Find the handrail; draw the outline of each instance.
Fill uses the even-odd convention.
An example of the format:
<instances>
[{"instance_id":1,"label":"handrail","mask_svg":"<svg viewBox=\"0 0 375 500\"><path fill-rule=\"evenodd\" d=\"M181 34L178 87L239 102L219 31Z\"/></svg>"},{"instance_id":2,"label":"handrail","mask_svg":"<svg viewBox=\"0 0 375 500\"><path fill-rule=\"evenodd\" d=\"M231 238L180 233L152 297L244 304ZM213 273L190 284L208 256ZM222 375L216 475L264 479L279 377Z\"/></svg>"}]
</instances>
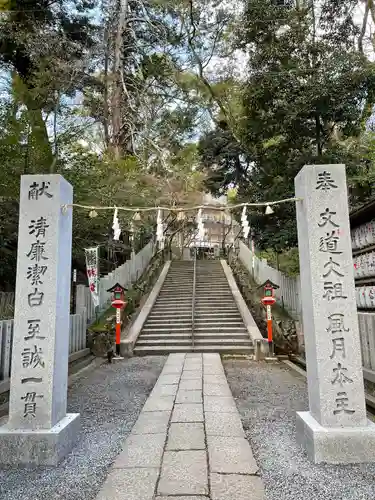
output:
<instances>
[{"instance_id":1,"label":"handrail","mask_svg":"<svg viewBox=\"0 0 375 500\"><path fill-rule=\"evenodd\" d=\"M191 329L192 335L192 348L194 351L194 337L195 317L195 303L196 283L196 249L195 247L194 256L193 275L193 279L192 300L192 310L191 315L192 313L191 319L192 325Z\"/></svg>"}]
</instances>

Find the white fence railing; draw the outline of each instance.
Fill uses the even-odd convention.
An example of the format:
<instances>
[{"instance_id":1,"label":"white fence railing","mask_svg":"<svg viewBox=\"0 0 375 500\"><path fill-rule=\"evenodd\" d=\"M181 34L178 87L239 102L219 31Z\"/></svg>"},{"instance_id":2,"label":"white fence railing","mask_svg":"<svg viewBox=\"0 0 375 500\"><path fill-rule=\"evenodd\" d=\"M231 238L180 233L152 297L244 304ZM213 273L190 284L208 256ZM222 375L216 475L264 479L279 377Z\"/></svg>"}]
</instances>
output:
<instances>
[{"instance_id":1,"label":"white fence railing","mask_svg":"<svg viewBox=\"0 0 375 500\"><path fill-rule=\"evenodd\" d=\"M0 321L0 381L6 381L10 378L11 368L11 358L13 337L14 323L13 319ZM85 311L81 314L75 314L70 316L69 354L71 356L87 348L86 337L87 324Z\"/></svg>"},{"instance_id":2,"label":"white fence railing","mask_svg":"<svg viewBox=\"0 0 375 500\"><path fill-rule=\"evenodd\" d=\"M301 321L302 313L301 293L300 282L300 277L298 276L294 278L288 277L281 272L268 265L266 260L262 260L253 255L252 251L241 241L239 244L239 257L242 263L249 271L253 276L256 283L261 284L269 279L280 288L275 291L275 296L279 304L284 307L295 320ZM252 264L254 260L254 269L253 271Z\"/></svg>"},{"instance_id":3,"label":"white fence railing","mask_svg":"<svg viewBox=\"0 0 375 500\"><path fill-rule=\"evenodd\" d=\"M123 286L127 288L139 278L148 265L154 253L154 242L150 241L146 246L131 259L126 262L122 265L118 267L112 272L100 279L99 290L99 309L104 309L111 301L111 294L106 291L118 282Z\"/></svg>"},{"instance_id":4,"label":"white fence railing","mask_svg":"<svg viewBox=\"0 0 375 500\"><path fill-rule=\"evenodd\" d=\"M253 254L249 248L242 242L240 242L239 249L239 259L252 275L256 283L261 284L268 279L280 287L275 293L278 303L284 306L291 316L302 324L302 310L300 280L299 275L295 278L290 278L268 265L265 260L261 260L254 256L254 272L252 266L253 258ZM375 313L368 311L365 312L359 311L358 316L364 377L368 380L375 383Z\"/></svg>"}]
</instances>

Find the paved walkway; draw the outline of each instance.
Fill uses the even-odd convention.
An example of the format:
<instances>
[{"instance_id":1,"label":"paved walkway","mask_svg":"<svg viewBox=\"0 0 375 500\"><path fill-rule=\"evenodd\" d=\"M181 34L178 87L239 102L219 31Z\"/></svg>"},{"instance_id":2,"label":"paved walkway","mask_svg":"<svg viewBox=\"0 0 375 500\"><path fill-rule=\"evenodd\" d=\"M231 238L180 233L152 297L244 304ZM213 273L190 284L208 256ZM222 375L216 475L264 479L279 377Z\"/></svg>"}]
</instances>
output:
<instances>
[{"instance_id":1,"label":"paved walkway","mask_svg":"<svg viewBox=\"0 0 375 500\"><path fill-rule=\"evenodd\" d=\"M264 500L263 482L258 475L258 468L243 430L242 423L226 379L219 354L170 354L158 380L129 436L124 444L122 453L118 456L96 500L175 500Z\"/></svg>"}]
</instances>

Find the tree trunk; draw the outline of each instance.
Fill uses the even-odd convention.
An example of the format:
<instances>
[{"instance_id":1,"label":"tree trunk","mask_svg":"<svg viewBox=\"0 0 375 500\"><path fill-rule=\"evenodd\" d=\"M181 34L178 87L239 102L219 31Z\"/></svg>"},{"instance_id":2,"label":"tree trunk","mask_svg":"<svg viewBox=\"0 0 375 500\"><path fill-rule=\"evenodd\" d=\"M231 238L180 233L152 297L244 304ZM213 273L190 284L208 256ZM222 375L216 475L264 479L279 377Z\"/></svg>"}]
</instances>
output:
<instances>
[{"instance_id":1,"label":"tree trunk","mask_svg":"<svg viewBox=\"0 0 375 500\"><path fill-rule=\"evenodd\" d=\"M104 58L104 76L103 107L103 112L104 116L103 119L103 123L105 142L106 148L108 149L110 145L109 124L109 116L108 93L108 79L109 61L110 45L109 26L106 26L104 34L104 45L105 43L104 51L105 49Z\"/></svg>"},{"instance_id":2,"label":"tree trunk","mask_svg":"<svg viewBox=\"0 0 375 500\"><path fill-rule=\"evenodd\" d=\"M122 154L121 141L122 117L122 82L123 60L122 56L123 44L123 37L126 24L126 19L128 11L128 0L120 0L120 6L118 16L118 23L115 41L114 64L114 68L113 72L114 76L112 103L112 139L114 154L117 159L121 158Z\"/></svg>"},{"instance_id":3,"label":"tree trunk","mask_svg":"<svg viewBox=\"0 0 375 500\"><path fill-rule=\"evenodd\" d=\"M364 15L360 34L358 40L358 47L359 51L363 54L364 52L363 45L363 41L366 31L366 30L368 19L370 8L370 0L367 0L365 8L365 12Z\"/></svg>"},{"instance_id":4,"label":"tree trunk","mask_svg":"<svg viewBox=\"0 0 375 500\"><path fill-rule=\"evenodd\" d=\"M321 127L319 114L317 112L315 117L316 125L316 142L317 152L317 156L321 156L322 154L321 132Z\"/></svg>"},{"instance_id":5,"label":"tree trunk","mask_svg":"<svg viewBox=\"0 0 375 500\"><path fill-rule=\"evenodd\" d=\"M42 109L42 103L36 102L27 86L18 75L19 74L14 73L12 87L16 97L24 104L28 111L28 120L30 125L29 144L33 151L33 156L34 171L31 167L30 173L37 173L44 170L49 172L50 167L53 161L53 154L47 130L46 124L43 118Z\"/></svg>"}]
</instances>

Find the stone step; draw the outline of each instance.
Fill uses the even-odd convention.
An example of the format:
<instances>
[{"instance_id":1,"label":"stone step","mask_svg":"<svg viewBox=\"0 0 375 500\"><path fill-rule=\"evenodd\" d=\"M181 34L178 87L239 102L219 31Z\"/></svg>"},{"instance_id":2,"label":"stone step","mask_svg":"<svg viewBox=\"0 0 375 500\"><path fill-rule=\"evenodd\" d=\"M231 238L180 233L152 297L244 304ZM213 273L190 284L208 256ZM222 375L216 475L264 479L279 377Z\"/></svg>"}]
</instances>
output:
<instances>
[{"instance_id":1,"label":"stone step","mask_svg":"<svg viewBox=\"0 0 375 500\"><path fill-rule=\"evenodd\" d=\"M190 303L191 305L192 300L192 296L190 297L181 297L181 298L177 296L167 297L169 296L164 297L161 295L156 301L155 303L175 303L178 299L179 303Z\"/></svg>"},{"instance_id":2,"label":"stone step","mask_svg":"<svg viewBox=\"0 0 375 500\"><path fill-rule=\"evenodd\" d=\"M182 302L175 299L163 302L155 302L155 304L153 308L153 310L157 307L161 309L172 309L174 310L187 309L191 310L192 304L192 300Z\"/></svg>"},{"instance_id":3,"label":"stone step","mask_svg":"<svg viewBox=\"0 0 375 500\"><path fill-rule=\"evenodd\" d=\"M157 307L159 311L159 309L166 309L179 310L181 309L187 311L185 310L190 310L191 312L192 306L192 302L191 300L187 301L182 301L174 300L172 301L164 301L156 302L154 307L153 310Z\"/></svg>"},{"instance_id":4,"label":"stone step","mask_svg":"<svg viewBox=\"0 0 375 500\"><path fill-rule=\"evenodd\" d=\"M167 335L174 333L191 333L191 328L181 327L176 327L172 326L168 327L150 327L146 324L142 330L142 333L154 334Z\"/></svg>"},{"instance_id":5,"label":"stone step","mask_svg":"<svg viewBox=\"0 0 375 500\"><path fill-rule=\"evenodd\" d=\"M163 335L170 335L180 333L182 334L191 333L191 327L189 328L181 326L182 327L172 325L168 326L160 327L149 326L146 324L142 330L142 333L148 334ZM246 328L238 328L228 327L214 328L198 327L194 328L194 332L198 334L200 333L204 334L209 333L219 333L217 332L226 333L229 335L243 335L247 334Z\"/></svg>"},{"instance_id":6,"label":"stone step","mask_svg":"<svg viewBox=\"0 0 375 500\"><path fill-rule=\"evenodd\" d=\"M199 297L199 301L195 302L203 306L203 305L207 305L211 304L220 305L220 304L224 305L226 304L235 305L235 303L232 297L228 297L231 299L229 301L227 298L215 297L214 295L210 297L208 293L205 297Z\"/></svg>"},{"instance_id":7,"label":"stone step","mask_svg":"<svg viewBox=\"0 0 375 500\"><path fill-rule=\"evenodd\" d=\"M163 328L162 332L163 331L167 332L178 331L191 331L192 327L192 323L191 322L187 323L173 322L167 323L165 322L161 324L159 323L155 324L155 323L146 322L146 323L141 331L145 332L149 330L155 331L155 333L160 332L160 328Z\"/></svg>"},{"instance_id":8,"label":"stone step","mask_svg":"<svg viewBox=\"0 0 375 500\"><path fill-rule=\"evenodd\" d=\"M147 319L156 319L161 320L164 318L168 318L173 319L174 317L182 319L186 319L191 318L191 307L190 309L183 311L179 310L175 311L165 312L165 310L159 311L159 312L154 309L152 310Z\"/></svg>"},{"instance_id":9,"label":"stone step","mask_svg":"<svg viewBox=\"0 0 375 500\"><path fill-rule=\"evenodd\" d=\"M247 345L252 346L252 343L249 337L246 338L241 336L237 336L221 338L222 337L212 338L202 338L194 335L194 342L198 345L210 345L214 344L223 345L225 344L230 345L234 344L239 345Z\"/></svg>"},{"instance_id":10,"label":"stone step","mask_svg":"<svg viewBox=\"0 0 375 500\"><path fill-rule=\"evenodd\" d=\"M237 311L230 313L219 314L221 313L214 314L216 313L203 314L199 313L199 315L195 310L195 321L198 322L202 321L209 322L216 322L232 321L236 322L238 321L242 321L242 318L239 312Z\"/></svg>"},{"instance_id":11,"label":"stone step","mask_svg":"<svg viewBox=\"0 0 375 500\"><path fill-rule=\"evenodd\" d=\"M175 300L165 301L160 301L156 302L154 308L157 307L167 308L174 309L180 309L191 310L192 306L192 300L186 301L180 301L176 299Z\"/></svg>"},{"instance_id":12,"label":"stone step","mask_svg":"<svg viewBox=\"0 0 375 500\"><path fill-rule=\"evenodd\" d=\"M191 333L192 329L192 324L165 324L161 327L160 325L149 325L147 322L142 329L142 333L145 333L157 335L168 335L174 333Z\"/></svg>"},{"instance_id":13,"label":"stone step","mask_svg":"<svg viewBox=\"0 0 375 500\"><path fill-rule=\"evenodd\" d=\"M251 355L255 352L252 346L238 345L227 345L214 344L210 345L198 345L193 348L190 346L175 346L171 345L161 346L135 346L133 353L140 356L145 355L154 355L158 354L163 355L170 353L197 352L219 352L225 354L244 354Z\"/></svg>"},{"instance_id":14,"label":"stone step","mask_svg":"<svg viewBox=\"0 0 375 500\"><path fill-rule=\"evenodd\" d=\"M193 288L193 280L186 281L184 280L185 281L181 281L171 284L173 283L164 283L162 289L172 289L170 290L180 289L181 291L181 286Z\"/></svg>"},{"instance_id":15,"label":"stone step","mask_svg":"<svg viewBox=\"0 0 375 500\"><path fill-rule=\"evenodd\" d=\"M173 294L170 294L164 295L162 292L159 297L156 300L156 302L163 302L176 300L177 296L181 301L188 302L192 300L193 294L185 295L178 295L177 293Z\"/></svg>"},{"instance_id":16,"label":"stone step","mask_svg":"<svg viewBox=\"0 0 375 500\"><path fill-rule=\"evenodd\" d=\"M212 283L211 285L203 286L196 286L196 291L201 291L203 292L209 290L214 290L218 292L231 293L232 293L229 287L227 286L216 286L216 284Z\"/></svg>"},{"instance_id":17,"label":"stone step","mask_svg":"<svg viewBox=\"0 0 375 500\"><path fill-rule=\"evenodd\" d=\"M191 329L189 333L177 333L161 335L162 334L144 333L142 331L137 341L142 340L153 340L166 339L170 342L174 339L191 339L192 334L191 333Z\"/></svg>"},{"instance_id":18,"label":"stone step","mask_svg":"<svg viewBox=\"0 0 375 500\"><path fill-rule=\"evenodd\" d=\"M191 302L188 306L184 307L179 306L179 304L174 304L174 307L168 307L162 306L154 307L151 312L148 316L147 319L154 317L154 319L163 319L163 317L168 316L169 319L176 315L181 318L186 318L184 319L191 318L192 311ZM157 318L154 316L158 316Z\"/></svg>"},{"instance_id":19,"label":"stone step","mask_svg":"<svg viewBox=\"0 0 375 500\"><path fill-rule=\"evenodd\" d=\"M228 287L221 287L223 288L217 287L213 284L210 286L208 285L204 287L196 287L195 289L197 293L204 293L208 292L213 293L220 293L231 294L232 296L232 293Z\"/></svg>"},{"instance_id":20,"label":"stone step","mask_svg":"<svg viewBox=\"0 0 375 500\"><path fill-rule=\"evenodd\" d=\"M163 284L163 288L165 286L170 286L172 287L177 286L181 283L193 283L193 275L192 277L181 279L176 278L172 279L166 279Z\"/></svg>"},{"instance_id":21,"label":"stone step","mask_svg":"<svg viewBox=\"0 0 375 500\"><path fill-rule=\"evenodd\" d=\"M180 278L191 278L194 276L194 272L192 271L187 271L183 272L172 272L168 273L166 277L165 282L172 280L172 281Z\"/></svg>"},{"instance_id":22,"label":"stone step","mask_svg":"<svg viewBox=\"0 0 375 500\"><path fill-rule=\"evenodd\" d=\"M202 276L198 274L196 276L196 282L199 283L208 283L214 279L219 283L229 283L224 275L214 275Z\"/></svg>"},{"instance_id":23,"label":"stone step","mask_svg":"<svg viewBox=\"0 0 375 500\"><path fill-rule=\"evenodd\" d=\"M190 273L183 273L185 274L180 273L176 273L168 274L165 280L164 279L164 283L175 283L181 280L190 280L192 281L194 277L194 273L192 272L188 272Z\"/></svg>"},{"instance_id":24,"label":"stone step","mask_svg":"<svg viewBox=\"0 0 375 500\"><path fill-rule=\"evenodd\" d=\"M191 346L193 341L191 337L189 338L180 340L172 339L167 339L149 340L143 341L141 338L137 343L137 347L148 346ZM234 345L239 346L245 346L250 348L253 346L249 340L235 339L231 341L220 339L214 339L210 340L208 339L201 340L194 337L194 344L197 346L203 345L204 346L218 345L230 347Z\"/></svg>"},{"instance_id":25,"label":"stone step","mask_svg":"<svg viewBox=\"0 0 375 500\"><path fill-rule=\"evenodd\" d=\"M225 277L225 275L223 271L221 270L212 269L207 272L205 272L201 269L197 269L196 273L197 277L201 278L202 279L207 279L213 276L214 277L226 278Z\"/></svg>"},{"instance_id":26,"label":"stone step","mask_svg":"<svg viewBox=\"0 0 375 500\"><path fill-rule=\"evenodd\" d=\"M210 308L216 310L227 310L231 309L238 310L238 308L234 304L232 305L231 301L217 301L213 300L205 302L195 300L195 309L200 310L198 309Z\"/></svg>"},{"instance_id":27,"label":"stone step","mask_svg":"<svg viewBox=\"0 0 375 500\"><path fill-rule=\"evenodd\" d=\"M213 289L217 290L230 291L228 284L218 284L213 281L211 283L203 284L196 284L196 290L200 290Z\"/></svg>"},{"instance_id":28,"label":"stone step","mask_svg":"<svg viewBox=\"0 0 375 500\"><path fill-rule=\"evenodd\" d=\"M165 337L161 337L157 339L144 339L141 335L136 344L138 346L143 346L148 345L152 346L163 345L170 345L170 344L182 346L180 345L188 345L188 346L192 344L191 336L188 336L184 339L178 339Z\"/></svg>"},{"instance_id":29,"label":"stone step","mask_svg":"<svg viewBox=\"0 0 375 500\"><path fill-rule=\"evenodd\" d=\"M191 319L192 311L191 306L190 309L186 308L182 309L181 308L171 309L167 309L163 308L153 309L153 310L151 314L153 315L148 317L154 317L154 319L156 315L158 319L167 318L185 318L190 317Z\"/></svg>"},{"instance_id":30,"label":"stone step","mask_svg":"<svg viewBox=\"0 0 375 500\"><path fill-rule=\"evenodd\" d=\"M178 296L187 298L192 296L192 288L187 290L186 291L186 287L181 286L180 289L176 290L161 290L161 291L158 296L157 299L161 298L163 295L168 298L169 297Z\"/></svg>"},{"instance_id":31,"label":"stone step","mask_svg":"<svg viewBox=\"0 0 375 500\"><path fill-rule=\"evenodd\" d=\"M237 334L225 332L200 332L194 331L194 337L198 339L218 339L218 338L230 340L235 339L239 339L246 340L250 342L251 342L248 332L240 334L241 333L235 333Z\"/></svg>"},{"instance_id":32,"label":"stone step","mask_svg":"<svg viewBox=\"0 0 375 500\"><path fill-rule=\"evenodd\" d=\"M162 324L171 325L175 325L177 321L177 324L182 326L186 326L186 328L191 328L191 313L190 316L184 317L179 317L165 316L159 320L159 317L158 319L154 318L150 318L150 320L147 320L144 326L158 326Z\"/></svg>"},{"instance_id":33,"label":"stone step","mask_svg":"<svg viewBox=\"0 0 375 500\"><path fill-rule=\"evenodd\" d=\"M214 339L218 338L230 340L235 339L247 340L247 341L251 342L251 340L248 333L238 334L227 333L223 332L211 333L200 333L194 332L194 338L201 339ZM145 333L141 332L139 339L145 340L150 339L150 340L167 339L171 340L174 339L182 339L191 338L192 334L190 329L189 334L187 330L185 333L177 333L165 334Z\"/></svg>"},{"instance_id":34,"label":"stone step","mask_svg":"<svg viewBox=\"0 0 375 500\"><path fill-rule=\"evenodd\" d=\"M167 314L158 315L150 316L147 318L146 323L148 324L149 320L152 321L157 321L157 324L165 323L168 324L173 324L176 322L182 322L191 323L191 316L192 316L191 312L186 315L178 315L178 313L174 313L173 315Z\"/></svg>"},{"instance_id":35,"label":"stone step","mask_svg":"<svg viewBox=\"0 0 375 500\"><path fill-rule=\"evenodd\" d=\"M209 326L196 326L194 327L194 331L198 333L200 332L204 333L215 332L231 333L235 334L238 333L240 334L247 333L247 329L243 326L237 327L223 325L219 327L217 326L213 327Z\"/></svg>"},{"instance_id":36,"label":"stone step","mask_svg":"<svg viewBox=\"0 0 375 500\"><path fill-rule=\"evenodd\" d=\"M182 279L176 280L178 279L169 281L166 280L163 284L163 287L178 287L181 283L186 284L192 285L193 283L193 278L186 279L180 280Z\"/></svg>"},{"instance_id":37,"label":"stone step","mask_svg":"<svg viewBox=\"0 0 375 500\"><path fill-rule=\"evenodd\" d=\"M213 281L218 283L219 284L228 284L228 281L224 278L217 276L210 276L210 277L206 279L201 279L203 278L198 276L197 275L196 280L197 285L198 283L204 285L208 284Z\"/></svg>"},{"instance_id":38,"label":"stone step","mask_svg":"<svg viewBox=\"0 0 375 500\"><path fill-rule=\"evenodd\" d=\"M207 290L200 292L196 292L196 297L203 301L206 299L211 299L219 300L219 299L223 301L225 300L229 300L233 301L233 296L231 293L223 292L216 292L215 290L211 290L207 289Z\"/></svg>"},{"instance_id":39,"label":"stone step","mask_svg":"<svg viewBox=\"0 0 375 500\"><path fill-rule=\"evenodd\" d=\"M194 318L195 329L196 328L201 328L206 326L209 327L213 327L218 328L230 326L233 327L237 327L244 328L244 324L241 318L235 319L236 320L231 319L225 320L224 319L216 321L208 321L204 319L198 318L200 319Z\"/></svg>"},{"instance_id":40,"label":"stone step","mask_svg":"<svg viewBox=\"0 0 375 500\"><path fill-rule=\"evenodd\" d=\"M229 298L233 301L234 299L232 293L225 291L216 291L212 289L207 288L207 289L200 291L196 291L196 295L200 297L202 300L206 298L212 298L221 299L223 300Z\"/></svg>"},{"instance_id":41,"label":"stone step","mask_svg":"<svg viewBox=\"0 0 375 500\"><path fill-rule=\"evenodd\" d=\"M222 304L221 306L216 304L207 305L195 304L195 311L198 312L214 314L217 312L225 313L230 312L237 312L238 314L238 310L237 306L228 306L228 304Z\"/></svg>"},{"instance_id":42,"label":"stone step","mask_svg":"<svg viewBox=\"0 0 375 500\"><path fill-rule=\"evenodd\" d=\"M158 346L140 346L136 345L133 350L134 355L142 356L151 355L165 355L171 353L179 353L192 352L192 348L190 344L185 346L183 345L176 346L172 345Z\"/></svg>"},{"instance_id":43,"label":"stone step","mask_svg":"<svg viewBox=\"0 0 375 500\"><path fill-rule=\"evenodd\" d=\"M147 320L147 324L150 325L160 325L165 323L166 324L177 324L177 323L182 325L186 324L190 324L192 323L191 319L191 315L184 318L162 318L164 317L152 318L148 317Z\"/></svg>"},{"instance_id":44,"label":"stone step","mask_svg":"<svg viewBox=\"0 0 375 500\"><path fill-rule=\"evenodd\" d=\"M199 322L194 321L194 330L197 332L220 332L225 331L230 333L231 332L239 331L242 332L247 332L243 322L239 321L234 323L233 322L209 323L203 321ZM192 326L191 320L182 321L177 319L178 320L162 321L146 321L142 331L150 330L151 329L156 331L174 331L190 329Z\"/></svg>"},{"instance_id":45,"label":"stone step","mask_svg":"<svg viewBox=\"0 0 375 500\"><path fill-rule=\"evenodd\" d=\"M171 285L173 284L163 284L162 290L170 290L172 291L177 290L181 291L181 286L193 288L193 283L192 281L190 282L181 282Z\"/></svg>"}]
</instances>

